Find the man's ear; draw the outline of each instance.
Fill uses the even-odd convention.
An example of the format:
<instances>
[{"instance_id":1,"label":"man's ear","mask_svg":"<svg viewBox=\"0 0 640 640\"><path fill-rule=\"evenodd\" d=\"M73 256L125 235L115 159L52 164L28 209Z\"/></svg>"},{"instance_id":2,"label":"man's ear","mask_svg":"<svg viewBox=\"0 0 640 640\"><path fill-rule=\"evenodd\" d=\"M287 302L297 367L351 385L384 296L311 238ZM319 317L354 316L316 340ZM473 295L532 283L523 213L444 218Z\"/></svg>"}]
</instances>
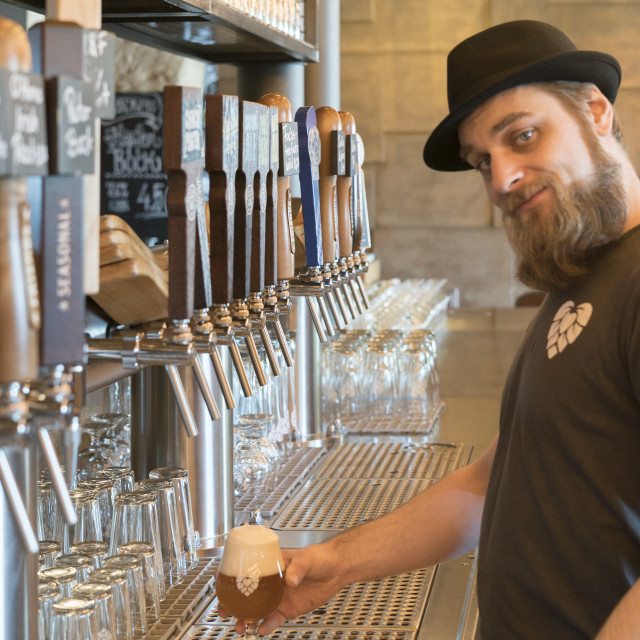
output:
<instances>
[{"instance_id":1,"label":"man's ear","mask_svg":"<svg viewBox=\"0 0 640 640\"><path fill-rule=\"evenodd\" d=\"M611 133L613 125L614 117L613 107L611 103L602 93L598 88L594 86L588 101L589 112L594 125L595 130L598 135L605 137Z\"/></svg>"}]
</instances>

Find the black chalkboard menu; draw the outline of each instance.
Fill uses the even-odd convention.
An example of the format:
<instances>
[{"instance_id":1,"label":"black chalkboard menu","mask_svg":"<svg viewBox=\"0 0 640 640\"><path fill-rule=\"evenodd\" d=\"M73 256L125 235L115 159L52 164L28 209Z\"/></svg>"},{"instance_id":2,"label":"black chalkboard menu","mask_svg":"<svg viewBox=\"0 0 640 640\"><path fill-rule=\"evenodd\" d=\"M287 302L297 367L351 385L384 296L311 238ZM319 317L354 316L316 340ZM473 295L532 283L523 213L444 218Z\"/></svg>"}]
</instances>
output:
<instances>
[{"instance_id":1,"label":"black chalkboard menu","mask_svg":"<svg viewBox=\"0 0 640 640\"><path fill-rule=\"evenodd\" d=\"M167 210L166 205L167 177L163 170L163 94L159 92L147 93L117 93L115 99L115 118L102 121L101 165L102 169L101 198L101 213L118 215L124 219L147 244L163 243L167 236Z\"/></svg>"}]
</instances>

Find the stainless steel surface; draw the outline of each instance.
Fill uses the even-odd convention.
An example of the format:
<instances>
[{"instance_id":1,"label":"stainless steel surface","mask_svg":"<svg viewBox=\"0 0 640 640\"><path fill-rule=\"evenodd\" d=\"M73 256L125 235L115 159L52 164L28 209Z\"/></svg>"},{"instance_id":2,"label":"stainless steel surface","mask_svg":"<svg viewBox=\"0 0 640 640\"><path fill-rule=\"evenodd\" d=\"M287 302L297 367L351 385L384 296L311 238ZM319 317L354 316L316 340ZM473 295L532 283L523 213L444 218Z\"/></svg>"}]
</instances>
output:
<instances>
[{"instance_id":1,"label":"stainless steel surface","mask_svg":"<svg viewBox=\"0 0 640 640\"><path fill-rule=\"evenodd\" d=\"M195 381L192 368L184 365L178 368L188 404L192 407L195 422L199 427L197 436L189 437L183 428L179 428L180 412L162 367L149 367L132 379L132 423L137 426L132 432L133 467L137 478L146 478L152 468L164 466L178 466L188 469L195 527L198 531L204 548L219 548L222 544L222 536L233 526L232 413L224 407L219 388L214 384L215 376L210 360L202 364L207 383L219 399L218 404L221 408L221 418L213 422ZM230 366L227 352L223 350L220 357L228 375Z\"/></svg>"},{"instance_id":2,"label":"stainless steel surface","mask_svg":"<svg viewBox=\"0 0 640 640\"><path fill-rule=\"evenodd\" d=\"M295 628L301 637L309 637L314 631L322 630L320 637L337 629L353 631L357 629L382 630L410 630L415 633L419 627L436 571L435 568L427 568L375 581L356 583L345 588L327 603L317 609L285 623L283 629ZM195 627L205 632L207 626L219 627L233 624L232 620L218 618L216 611L217 602L214 601L196 623Z\"/></svg>"},{"instance_id":3,"label":"stainless steel surface","mask_svg":"<svg viewBox=\"0 0 640 640\"><path fill-rule=\"evenodd\" d=\"M321 359L319 338L314 326L304 297L296 296L294 300L292 319L292 329L296 331L295 386L298 417L298 426L300 437L303 442L316 438L322 434L320 392L321 378L320 363Z\"/></svg>"}]
</instances>

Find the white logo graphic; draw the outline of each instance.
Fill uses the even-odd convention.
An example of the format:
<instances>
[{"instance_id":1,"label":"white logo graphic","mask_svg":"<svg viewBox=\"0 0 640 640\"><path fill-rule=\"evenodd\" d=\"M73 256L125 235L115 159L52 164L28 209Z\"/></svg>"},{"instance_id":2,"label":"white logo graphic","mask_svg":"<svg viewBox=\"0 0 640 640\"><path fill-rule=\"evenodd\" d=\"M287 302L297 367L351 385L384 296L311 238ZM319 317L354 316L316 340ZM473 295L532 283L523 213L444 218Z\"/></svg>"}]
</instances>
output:
<instances>
[{"instance_id":1,"label":"white logo graphic","mask_svg":"<svg viewBox=\"0 0 640 640\"><path fill-rule=\"evenodd\" d=\"M567 346L575 341L589 321L593 311L592 304L586 303L576 306L573 301L567 301L557 312L550 327L547 338L547 354L549 359L562 352Z\"/></svg>"},{"instance_id":2,"label":"white logo graphic","mask_svg":"<svg viewBox=\"0 0 640 640\"><path fill-rule=\"evenodd\" d=\"M238 576L236 579L236 585L238 589L244 596L248 597L258 588L260 577L260 571L257 565L249 567L247 576Z\"/></svg>"}]
</instances>

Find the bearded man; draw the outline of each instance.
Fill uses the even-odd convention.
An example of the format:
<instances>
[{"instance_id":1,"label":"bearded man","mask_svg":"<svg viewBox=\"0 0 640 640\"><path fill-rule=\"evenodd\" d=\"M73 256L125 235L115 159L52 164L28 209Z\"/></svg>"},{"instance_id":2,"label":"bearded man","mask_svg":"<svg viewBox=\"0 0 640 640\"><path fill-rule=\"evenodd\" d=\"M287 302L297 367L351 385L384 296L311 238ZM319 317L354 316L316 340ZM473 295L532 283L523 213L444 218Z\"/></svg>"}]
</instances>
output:
<instances>
[{"instance_id":1,"label":"bearded man","mask_svg":"<svg viewBox=\"0 0 640 640\"><path fill-rule=\"evenodd\" d=\"M434 129L425 146L424 161L433 169L446 171L477 170L492 202L502 210L506 231L517 257L519 278L547 294L514 360L503 394L499 434L486 453L469 466L455 471L395 511L322 544L287 552L287 590L281 608L262 625L263 632L323 603L349 583L395 574L460 556L478 546L478 597L480 633L483 640L622 640L640 637L640 202L640 183L621 143L613 107L621 76L617 60L603 53L578 50L562 32L536 20L505 23L472 36L453 49L448 58L449 115Z\"/></svg>"}]
</instances>

